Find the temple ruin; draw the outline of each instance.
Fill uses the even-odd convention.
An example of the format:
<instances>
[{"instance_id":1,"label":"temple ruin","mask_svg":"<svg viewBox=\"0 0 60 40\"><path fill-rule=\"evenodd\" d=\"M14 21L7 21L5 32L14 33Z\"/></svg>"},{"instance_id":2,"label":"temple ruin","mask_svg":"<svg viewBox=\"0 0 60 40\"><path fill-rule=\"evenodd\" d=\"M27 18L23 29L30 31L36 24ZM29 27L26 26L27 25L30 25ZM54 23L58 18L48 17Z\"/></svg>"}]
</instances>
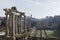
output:
<instances>
[{"instance_id":1,"label":"temple ruin","mask_svg":"<svg viewBox=\"0 0 60 40\"><path fill-rule=\"evenodd\" d=\"M25 13L24 12L20 12L15 8L17 7L13 7L10 9L2 9L5 11L6 19L6 35L5 33L6 38L11 38L13 40L17 39L15 38L15 34L21 34L26 32L26 31L25 27L26 29L25 24ZM23 31L22 32L22 30L23 30Z\"/></svg>"}]
</instances>

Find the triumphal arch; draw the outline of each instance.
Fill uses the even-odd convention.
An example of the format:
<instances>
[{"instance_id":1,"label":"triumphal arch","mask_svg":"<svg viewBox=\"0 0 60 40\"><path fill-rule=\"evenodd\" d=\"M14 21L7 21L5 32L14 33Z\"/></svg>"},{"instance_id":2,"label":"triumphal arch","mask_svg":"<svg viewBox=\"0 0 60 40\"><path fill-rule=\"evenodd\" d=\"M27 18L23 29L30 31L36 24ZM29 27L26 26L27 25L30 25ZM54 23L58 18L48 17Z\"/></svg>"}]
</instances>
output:
<instances>
[{"instance_id":1,"label":"triumphal arch","mask_svg":"<svg viewBox=\"0 0 60 40\"><path fill-rule=\"evenodd\" d=\"M9 38L12 40L15 40L15 35L17 34L21 34L26 32L26 31L25 18L26 17L24 12L20 12L15 8L17 7L13 7L9 8L3 9L5 11L6 19L6 35L5 33L6 38ZM10 39L8 39L8 40L9 40Z\"/></svg>"}]
</instances>

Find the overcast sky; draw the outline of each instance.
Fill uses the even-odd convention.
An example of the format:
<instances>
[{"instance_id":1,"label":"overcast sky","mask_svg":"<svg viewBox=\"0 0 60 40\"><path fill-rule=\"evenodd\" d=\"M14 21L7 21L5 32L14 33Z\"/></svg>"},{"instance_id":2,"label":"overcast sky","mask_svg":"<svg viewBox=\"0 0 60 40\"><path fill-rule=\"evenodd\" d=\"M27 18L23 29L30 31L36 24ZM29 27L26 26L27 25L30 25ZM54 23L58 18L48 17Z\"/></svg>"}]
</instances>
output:
<instances>
[{"instance_id":1,"label":"overcast sky","mask_svg":"<svg viewBox=\"0 0 60 40\"><path fill-rule=\"evenodd\" d=\"M27 16L30 16L32 14L33 17L39 18L43 18L47 16L51 16L58 15L60 14L60 0L0 0L0 16L4 16L4 12L3 9L5 8L9 8L13 6L16 6L19 11L25 12Z\"/></svg>"}]
</instances>

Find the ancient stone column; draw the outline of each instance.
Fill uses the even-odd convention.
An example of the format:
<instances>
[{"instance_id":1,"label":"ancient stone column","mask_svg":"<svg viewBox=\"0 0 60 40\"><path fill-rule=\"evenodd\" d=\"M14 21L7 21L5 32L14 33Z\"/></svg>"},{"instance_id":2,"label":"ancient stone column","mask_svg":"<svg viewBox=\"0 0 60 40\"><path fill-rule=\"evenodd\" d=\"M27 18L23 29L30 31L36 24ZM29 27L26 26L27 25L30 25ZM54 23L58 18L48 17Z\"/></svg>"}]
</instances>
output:
<instances>
[{"instance_id":1,"label":"ancient stone column","mask_svg":"<svg viewBox=\"0 0 60 40\"><path fill-rule=\"evenodd\" d=\"M25 18L26 16L24 14L24 34L26 31L26 27Z\"/></svg>"},{"instance_id":2,"label":"ancient stone column","mask_svg":"<svg viewBox=\"0 0 60 40\"><path fill-rule=\"evenodd\" d=\"M26 27L25 18L26 16L24 14L24 33L26 33ZM26 37L25 35L23 39L26 40L28 40L26 38L27 34Z\"/></svg>"},{"instance_id":3,"label":"ancient stone column","mask_svg":"<svg viewBox=\"0 0 60 40\"><path fill-rule=\"evenodd\" d=\"M15 39L15 16L12 12L10 15L9 13L9 37L12 37L10 38Z\"/></svg>"},{"instance_id":4,"label":"ancient stone column","mask_svg":"<svg viewBox=\"0 0 60 40\"><path fill-rule=\"evenodd\" d=\"M15 15L15 32L17 35L18 31L18 17L19 16Z\"/></svg>"},{"instance_id":5,"label":"ancient stone column","mask_svg":"<svg viewBox=\"0 0 60 40\"><path fill-rule=\"evenodd\" d=\"M6 36L10 35L9 34L8 22L8 15L6 13Z\"/></svg>"},{"instance_id":6,"label":"ancient stone column","mask_svg":"<svg viewBox=\"0 0 60 40\"><path fill-rule=\"evenodd\" d=\"M14 40L15 38L15 15L13 13L13 27L12 25L13 31L12 29L13 33L12 31Z\"/></svg>"},{"instance_id":7,"label":"ancient stone column","mask_svg":"<svg viewBox=\"0 0 60 40\"><path fill-rule=\"evenodd\" d=\"M19 26L18 33L21 33L21 14L19 17Z\"/></svg>"},{"instance_id":8,"label":"ancient stone column","mask_svg":"<svg viewBox=\"0 0 60 40\"><path fill-rule=\"evenodd\" d=\"M9 16L9 36L12 37L13 33L12 35L13 31L13 15L11 13Z\"/></svg>"}]
</instances>

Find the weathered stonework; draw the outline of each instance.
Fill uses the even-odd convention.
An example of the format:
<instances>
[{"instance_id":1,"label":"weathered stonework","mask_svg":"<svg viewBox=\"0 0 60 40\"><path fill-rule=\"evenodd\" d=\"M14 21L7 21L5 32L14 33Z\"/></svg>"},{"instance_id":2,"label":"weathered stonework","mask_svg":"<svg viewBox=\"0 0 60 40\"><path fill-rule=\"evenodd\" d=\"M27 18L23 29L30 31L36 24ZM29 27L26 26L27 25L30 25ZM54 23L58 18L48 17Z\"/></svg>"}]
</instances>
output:
<instances>
[{"instance_id":1,"label":"weathered stonework","mask_svg":"<svg viewBox=\"0 0 60 40\"><path fill-rule=\"evenodd\" d=\"M19 34L22 33L22 29L20 28L24 28L23 31L24 29L24 34L25 32L25 13L17 11L16 7L12 7L11 9L4 9L6 17L6 35L5 33L6 40L16 40L15 34ZM23 20L23 26L20 24L22 24L21 19L22 21L22 15L24 19ZM25 35L24 38L25 40ZM21 38L21 40L22 40L22 39Z\"/></svg>"}]
</instances>

